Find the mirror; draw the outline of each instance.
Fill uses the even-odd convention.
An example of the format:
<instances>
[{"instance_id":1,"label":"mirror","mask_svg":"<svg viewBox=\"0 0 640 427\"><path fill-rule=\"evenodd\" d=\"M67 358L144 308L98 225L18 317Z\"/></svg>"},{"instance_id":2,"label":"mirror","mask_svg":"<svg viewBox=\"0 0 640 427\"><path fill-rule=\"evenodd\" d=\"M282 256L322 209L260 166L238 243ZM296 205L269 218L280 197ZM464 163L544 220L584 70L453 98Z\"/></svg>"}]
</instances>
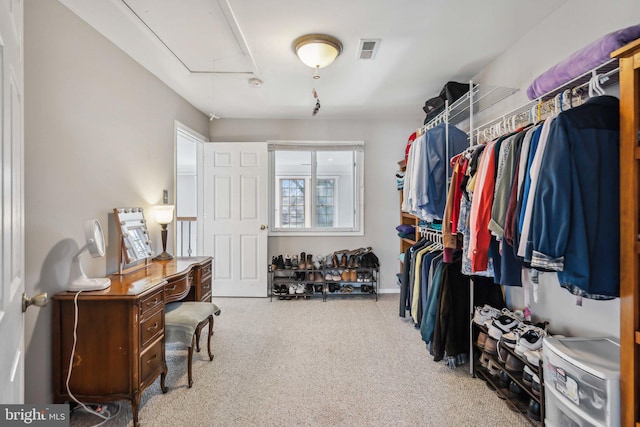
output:
<instances>
[{"instance_id":1,"label":"mirror","mask_svg":"<svg viewBox=\"0 0 640 427\"><path fill-rule=\"evenodd\" d=\"M120 237L120 267L122 268L123 264L128 265L153 257L154 253L151 248L149 236L142 208L114 208L114 214Z\"/></svg>"}]
</instances>

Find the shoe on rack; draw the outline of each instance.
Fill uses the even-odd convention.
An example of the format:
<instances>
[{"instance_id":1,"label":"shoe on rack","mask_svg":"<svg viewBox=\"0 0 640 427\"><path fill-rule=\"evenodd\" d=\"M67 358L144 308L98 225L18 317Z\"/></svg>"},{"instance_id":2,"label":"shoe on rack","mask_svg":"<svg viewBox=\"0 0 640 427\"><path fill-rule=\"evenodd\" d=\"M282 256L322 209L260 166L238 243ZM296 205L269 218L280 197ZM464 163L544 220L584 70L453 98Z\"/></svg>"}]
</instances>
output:
<instances>
[{"instance_id":1,"label":"shoe on rack","mask_svg":"<svg viewBox=\"0 0 640 427\"><path fill-rule=\"evenodd\" d=\"M501 371L499 364L492 359L491 358L488 362L487 366L487 370L489 374L493 377L498 377Z\"/></svg>"},{"instance_id":2,"label":"shoe on rack","mask_svg":"<svg viewBox=\"0 0 640 427\"><path fill-rule=\"evenodd\" d=\"M307 269L306 256L305 252L301 252L300 255L298 264L298 268L301 269Z\"/></svg>"},{"instance_id":3,"label":"shoe on rack","mask_svg":"<svg viewBox=\"0 0 640 427\"><path fill-rule=\"evenodd\" d=\"M272 257L271 267L271 271L273 271L277 269L277 257L275 256Z\"/></svg>"},{"instance_id":4,"label":"shoe on rack","mask_svg":"<svg viewBox=\"0 0 640 427\"><path fill-rule=\"evenodd\" d=\"M345 269L345 270L342 271L341 276L341 280L346 282L349 281L350 274L350 270Z\"/></svg>"},{"instance_id":5,"label":"shoe on rack","mask_svg":"<svg viewBox=\"0 0 640 427\"><path fill-rule=\"evenodd\" d=\"M333 270L332 275L332 280L337 282L341 280L341 276L338 270Z\"/></svg>"},{"instance_id":6,"label":"shoe on rack","mask_svg":"<svg viewBox=\"0 0 640 427\"><path fill-rule=\"evenodd\" d=\"M324 280L329 282L333 280L333 276L330 270L326 271L324 276Z\"/></svg>"},{"instance_id":7,"label":"shoe on rack","mask_svg":"<svg viewBox=\"0 0 640 427\"><path fill-rule=\"evenodd\" d=\"M483 307L476 307L474 313L473 322L477 325L484 326L484 322L490 319L493 319L497 317L502 313L497 309L485 304Z\"/></svg>"},{"instance_id":8,"label":"shoe on rack","mask_svg":"<svg viewBox=\"0 0 640 427\"><path fill-rule=\"evenodd\" d=\"M497 353L497 340L496 340L489 336L485 339L484 351L487 353L491 355L496 355Z\"/></svg>"},{"instance_id":9,"label":"shoe on rack","mask_svg":"<svg viewBox=\"0 0 640 427\"><path fill-rule=\"evenodd\" d=\"M298 255L294 255L291 261L292 269L299 269L299 262Z\"/></svg>"},{"instance_id":10,"label":"shoe on rack","mask_svg":"<svg viewBox=\"0 0 640 427\"><path fill-rule=\"evenodd\" d=\"M346 264L347 268L355 268L355 259L356 259L355 255L347 254L343 255L348 258Z\"/></svg>"},{"instance_id":11,"label":"shoe on rack","mask_svg":"<svg viewBox=\"0 0 640 427\"><path fill-rule=\"evenodd\" d=\"M513 349L514 349L518 342L520 338L528 329L532 328L532 326L521 322L518 326L509 332L502 335L501 338L501 342L505 345Z\"/></svg>"},{"instance_id":12,"label":"shoe on rack","mask_svg":"<svg viewBox=\"0 0 640 427\"><path fill-rule=\"evenodd\" d=\"M339 265L339 261L336 254L334 253L331 259L331 264L333 268L337 268Z\"/></svg>"},{"instance_id":13,"label":"shoe on rack","mask_svg":"<svg viewBox=\"0 0 640 427\"><path fill-rule=\"evenodd\" d=\"M507 314L502 314L493 320L488 330L488 335L495 339L499 340L503 334L507 333L517 327L520 323L517 319Z\"/></svg>"},{"instance_id":14,"label":"shoe on rack","mask_svg":"<svg viewBox=\"0 0 640 427\"><path fill-rule=\"evenodd\" d=\"M305 291L305 285L302 283L298 283L296 286L295 294L303 294Z\"/></svg>"},{"instance_id":15,"label":"shoe on rack","mask_svg":"<svg viewBox=\"0 0 640 427\"><path fill-rule=\"evenodd\" d=\"M506 360L505 368L509 371L512 372L522 372L524 367L524 362L517 357L511 354L509 354Z\"/></svg>"},{"instance_id":16,"label":"shoe on rack","mask_svg":"<svg viewBox=\"0 0 640 427\"><path fill-rule=\"evenodd\" d=\"M364 282L364 273L357 273L357 282Z\"/></svg>"},{"instance_id":17,"label":"shoe on rack","mask_svg":"<svg viewBox=\"0 0 640 427\"><path fill-rule=\"evenodd\" d=\"M347 267L347 257L348 257L346 253L342 253L341 256L339 264L340 267L345 268Z\"/></svg>"},{"instance_id":18,"label":"shoe on rack","mask_svg":"<svg viewBox=\"0 0 640 427\"><path fill-rule=\"evenodd\" d=\"M315 293L323 293L323 285L321 284L317 284L313 285L315 286Z\"/></svg>"},{"instance_id":19,"label":"shoe on rack","mask_svg":"<svg viewBox=\"0 0 640 427\"><path fill-rule=\"evenodd\" d=\"M353 282L357 282L357 271L355 270L350 270L349 279L349 281Z\"/></svg>"},{"instance_id":20,"label":"shoe on rack","mask_svg":"<svg viewBox=\"0 0 640 427\"><path fill-rule=\"evenodd\" d=\"M315 280L315 276L313 272L311 271L310 270L307 274L307 282L314 282Z\"/></svg>"},{"instance_id":21,"label":"shoe on rack","mask_svg":"<svg viewBox=\"0 0 640 427\"><path fill-rule=\"evenodd\" d=\"M535 399L531 398L529 403L527 411L527 416L532 419L536 421L541 421L540 407L540 403L538 403Z\"/></svg>"},{"instance_id":22,"label":"shoe on rack","mask_svg":"<svg viewBox=\"0 0 640 427\"><path fill-rule=\"evenodd\" d=\"M517 398L524 395L524 391L515 381L511 381L509 385L509 391L510 391L513 398Z\"/></svg>"},{"instance_id":23,"label":"shoe on rack","mask_svg":"<svg viewBox=\"0 0 640 427\"><path fill-rule=\"evenodd\" d=\"M275 295L280 295L281 293L280 289L280 285L276 284L275 283L272 287L272 294Z\"/></svg>"},{"instance_id":24,"label":"shoe on rack","mask_svg":"<svg viewBox=\"0 0 640 427\"><path fill-rule=\"evenodd\" d=\"M484 349L487 336L486 333L482 332L481 331L478 335L478 337L476 342L477 346L481 349Z\"/></svg>"},{"instance_id":25,"label":"shoe on rack","mask_svg":"<svg viewBox=\"0 0 640 427\"><path fill-rule=\"evenodd\" d=\"M279 270L284 270L285 268L285 262L282 255L279 255L276 261L277 265L276 269Z\"/></svg>"},{"instance_id":26,"label":"shoe on rack","mask_svg":"<svg viewBox=\"0 0 640 427\"><path fill-rule=\"evenodd\" d=\"M322 272L316 270L314 280L317 283L322 283L323 281L323 277Z\"/></svg>"},{"instance_id":27,"label":"shoe on rack","mask_svg":"<svg viewBox=\"0 0 640 427\"><path fill-rule=\"evenodd\" d=\"M530 387L532 386L532 381L534 373L528 365L525 365L523 371L522 380L524 384Z\"/></svg>"},{"instance_id":28,"label":"shoe on rack","mask_svg":"<svg viewBox=\"0 0 640 427\"><path fill-rule=\"evenodd\" d=\"M307 269L314 269L314 265L313 258L312 254L307 254L306 257L306 261Z\"/></svg>"},{"instance_id":29,"label":"shoe on rack","mask_svg":"<svg viewBox=\"0 0 640 427\"><path fill-rule=\"evenodd\" d=\"M312 284L307 283L306 285L305 283L305 290L304 288L305 293L312 294L314 293L314 285Z\"/></svg>"},{"instance_id":30,"label":"shoe on rack","mask_svg":"<svg viewBox=\"0 0 640 427\"><path fill-rule=\"evenodd\" d=\"M540 396L541 392L541 385L539 376L535 373L532 377L532 383L531 390L535 396Z\"/></svg>"},{"instance_id":31,"label":"shoe on rack","mask_svg":"<svg viewBox=\"0 0 640 427\"><path fill-rule=\"evenodd\" d=\"M479 361L481 366L485 368L486 368L489 361L491 359L489 354L485 351L483 351L480 356Z\"/></svg>"},{"instance_id":32,"label":"shoe on rack","mask_svg":"<svg viewBox=\"0 0 640 427\"><path fill-rule=\"evenodd\" d=\"M287 269L291 269L292 267L292 262L291 257L289 254L285 254L284 263L284 268Z\"/></svg>"},{"instance_id":33,"label":"shoe on rack","mask_svg":"<svg viewBox=\"0 0 640 427\"><path fill-rule=\"evenodd\" d=\"M292 295L296 293L297 285L295 284L291 284L289 287L288 292L289 290L289 295Z\"/></svg>"},{"instance_id":34,"label":"shoe on rack","mask_svg":"<svg viewBox=\"0 0 640 427\"><path fill-rule=\"evenodd\" d=\"M368 293L369 291L369 286L367 285L362 285L360 289L362 293Z\"/></svg>"},{"instance_id":35,"label":"shoe on rack","mask_svg":"<svg viewBox=\"0 0 640 427\"><path fill-rule=\"evenodd\" d=\"M510 353L509 352L502 342L503 341L497 341L496 348L497 346L497 353L498 359L501 363L505 364Z\"/></svg>"},{"instance_id":36,"label":"shoe on rack","mask_svg":"<svg viewBox=\"0 0 640 427\"><path fill-rule=\"evenodd\" d=\"M515 353L523 357L525 351L532 351L539 350L542 346L542 342L545 335L546 337L546 332L539 328L533 327L520 336L520 338L514 349Z\"/></svg>"},{"instance_id":37,"label":"shoe on rack","mask_svg":"<svg viewBox=\"0 0 640 427\"><path fill-rule=\"evenodd\" d=\"M538 366L540 362L542 355L542 351L543 350L540 349L536 350L528 350L524 352L524 355L529 363L535 366Z\"/></svg>"},{"instance_id":38,"label":"shoe on rack","mask_svg":"<svg viewBox=\"0 0 640 427\"><path fill-rule=\"evenodd\" d=\"M363 281L366 282L370 282L372 281L372 277L371 273L367 273L369 272L365 273L364 272Z\"/></svg>"},{"instance_id":39,"label":"shoe on rack","mask_svg":"<svg viewBox=\"0 0 640 427\"><path fill-rule=\"evenodd\" d=\"M501 388L508 388L509 383L511 380L508 374L505 370L501 370L498 376L498 378L499 384Z\"/></svg>"}]
</instances>

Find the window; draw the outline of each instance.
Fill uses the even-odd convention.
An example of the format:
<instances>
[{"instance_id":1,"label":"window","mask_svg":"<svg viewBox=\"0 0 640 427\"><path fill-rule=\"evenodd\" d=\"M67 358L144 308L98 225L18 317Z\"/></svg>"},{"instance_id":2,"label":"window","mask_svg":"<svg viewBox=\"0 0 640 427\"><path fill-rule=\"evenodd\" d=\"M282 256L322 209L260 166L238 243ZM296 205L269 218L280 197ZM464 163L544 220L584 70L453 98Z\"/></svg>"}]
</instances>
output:
<instances>
[{"instance_id":1,"label":"window","mask_svg":"<svg viewBox=\"0 0 640 427\"><path fill-rule=\"evenodd\" d=\"M280 178L280 210L281 214L280 223L282 228L303 228L305 224L305 179Z\"/></svg>"},{"instance_id":2,"label":"window","mask_svg":"<svg viewBox=\"0 0 640 427\"><path fill-rule=\"evenodd\" d=\"M333 143L323 144L301 143L270 143L270 165L272 180L272 199L271 235L327 235L362 234L362 212L363 188L362 181L363 143Z\"/></svg>"},{"instance_id":3,"label":"window","mask_svg":"<svg viewBox=\"0 0 640 427\"><path fill-rule=\"evenodd\" d=\"M317 179L316 192L316 211L317 227L334 227L335 200L334 197L335 183L335 179Z\"/></svg>"}]
</instances>

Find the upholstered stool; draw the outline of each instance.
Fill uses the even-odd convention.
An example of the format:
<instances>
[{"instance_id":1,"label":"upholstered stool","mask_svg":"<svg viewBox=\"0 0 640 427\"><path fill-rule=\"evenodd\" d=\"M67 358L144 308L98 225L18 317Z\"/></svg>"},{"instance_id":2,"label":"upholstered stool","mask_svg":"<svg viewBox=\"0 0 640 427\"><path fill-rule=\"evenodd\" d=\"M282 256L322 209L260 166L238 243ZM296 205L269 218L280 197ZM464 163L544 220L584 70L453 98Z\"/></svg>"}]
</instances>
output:
<instances>
[{"instance_id":1,"label":"upholstered stool","mask_svg":"<svg viewBox=\"0 0 640 427\"><path fill-rule=\"evenodd\" d=\"M197 353L200 349L199 342L201 329L208 324L208 353L210 360L213 360L213 355L211 351L211 339L213 332L214 315L218 316L221 311L218 306L210 302L176 302L167 304L165 308L165 341L183 343L188 349L188 387L192 387L192 367L193 347L195 342Z\"/></svg>"}]
</instances>

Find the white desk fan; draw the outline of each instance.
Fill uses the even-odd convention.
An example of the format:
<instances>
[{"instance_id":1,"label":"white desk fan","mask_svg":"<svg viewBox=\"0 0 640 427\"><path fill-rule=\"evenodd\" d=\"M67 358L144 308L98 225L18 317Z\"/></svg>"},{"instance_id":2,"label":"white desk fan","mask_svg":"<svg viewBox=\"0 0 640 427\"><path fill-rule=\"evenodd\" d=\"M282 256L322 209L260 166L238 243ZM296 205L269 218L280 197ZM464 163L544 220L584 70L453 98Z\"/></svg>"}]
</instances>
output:
<instances>
[{"instance_id":1,"label":"white desk fan","mask_svg":"<svg viewBox=\"0 0 640 427\"><path fill-rule=\"evenodd\" d=\"M80 262L80 258L84 251L88 250L92 257L96 258L104 256L105 250L105 245L103 233L100 222L96 219L86 221L84 226L86 243L73 258L71 266L69 280L67 288L68 291L88 291L101 290L109 287L111 283L110 278L88 278L83 270Z\"/></svg>"}]
</instances>

